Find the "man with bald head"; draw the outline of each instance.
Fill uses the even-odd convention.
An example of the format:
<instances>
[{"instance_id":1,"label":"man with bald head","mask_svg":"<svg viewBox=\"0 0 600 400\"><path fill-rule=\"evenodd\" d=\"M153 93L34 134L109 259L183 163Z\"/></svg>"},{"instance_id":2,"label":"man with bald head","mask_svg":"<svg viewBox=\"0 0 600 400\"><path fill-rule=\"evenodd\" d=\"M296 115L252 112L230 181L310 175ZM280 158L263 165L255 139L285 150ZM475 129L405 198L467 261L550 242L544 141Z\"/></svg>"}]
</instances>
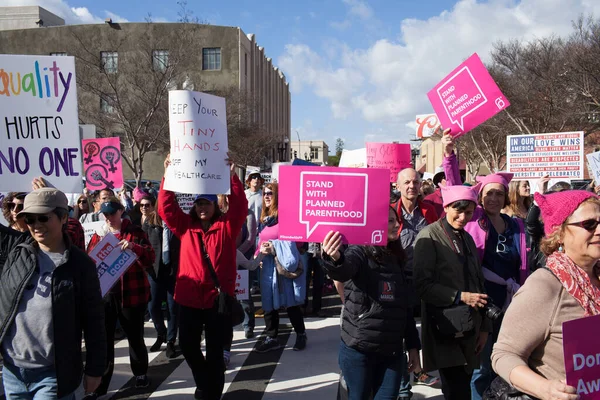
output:
<instances>
[{"instance_id":1,"label":"man with bald head","mask_svg":"<svg viewBox=\"0 0 600 400\"><path fill-rule=\"evenodd\" d=\"M405 273L409 283L412 284L414 246L418 233L429 224L437 221L438 217L435 209L432 205L424 203L420 200L421 179L419 174L415 169L407 168L399 172L397 180L397 189L400 193L401 197L392 205L400 218L400 229L399 236L406 255ZM410 376L406 370L402 377L399 395L398 399L410 399L412 396L410 382ZM438 379L423 372L419 365L415 371L414 378L414 382L429 385L433 385L437 383ZM420 302L414 292L414 308L418 313Z\"/></svg>"}]
</instances>

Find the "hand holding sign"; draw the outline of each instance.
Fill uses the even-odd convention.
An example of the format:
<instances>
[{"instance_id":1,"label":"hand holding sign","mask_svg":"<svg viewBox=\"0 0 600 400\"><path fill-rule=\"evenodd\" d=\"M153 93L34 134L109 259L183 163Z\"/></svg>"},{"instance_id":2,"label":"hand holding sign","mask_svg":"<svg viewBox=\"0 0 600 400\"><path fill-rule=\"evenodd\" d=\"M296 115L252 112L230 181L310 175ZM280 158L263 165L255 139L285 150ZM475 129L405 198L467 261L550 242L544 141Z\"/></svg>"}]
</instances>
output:
<instances>
[{"instance_id":1,"label":"hand holding sign","mask_svg":"<svg viewBox=\"0 0 600 400\"><path fill-rule=\"evenodd\" d=\"M322 246L323 252L329 256L335 261L339 260L341 256L340 251L342 244L342 235L338 232L330 231L325 237L323 241Z\"/></svg>"}]
</instances>

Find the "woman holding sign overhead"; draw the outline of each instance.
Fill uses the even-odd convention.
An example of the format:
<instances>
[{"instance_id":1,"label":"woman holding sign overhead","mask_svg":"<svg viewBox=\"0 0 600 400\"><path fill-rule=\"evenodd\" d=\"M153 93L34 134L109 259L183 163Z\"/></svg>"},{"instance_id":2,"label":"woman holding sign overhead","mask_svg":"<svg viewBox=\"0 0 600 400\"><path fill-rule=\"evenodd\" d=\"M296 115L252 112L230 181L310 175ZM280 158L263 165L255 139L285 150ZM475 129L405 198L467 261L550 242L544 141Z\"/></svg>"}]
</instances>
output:
<instances>
[{"instance_id":1,"label":"woman holding sign overhead","mask_svg":"<svg viewBox=\"0 0 600 400\"><path fill-rule=\"evenodd\" d=\"M201 194L196 197L193 206L188 215L183 212L178 203L174 192L164 189L164 178L161 184L158 200L158 211L160 216L172 232L181 240L179 268L177 274L175 290L175 300L180 306L179 343L184 356L192 372L196 386L195 399L220 400L223 391L225 366L223 358L223 338L232 327L225 314L219 312L219 301L224 295L233 296L237 274L236 261L236 239L246 219L248 207L243 185L235 172L235 165L228 159L230 166L231 193L229 197L230 208L228 214L221 214L217 204L217 196L213 194ZM202 355L201 346L203 330L206 338L206 356ZM165 161L165 176L170 163L169 155Z\"/></svg>"},{"instance_id":2,"label":"woman holding sign overhead","mask_svg":"<svg viewBox=\"0 0 600 400\"><path fill-rule=\"evenodd\" d=\"M511 390L509 384L523 392L541 399L577 399L576 389L564 383L566 377L563 347L563 323L569 321L600 314L600 269L597 264L600 259L600 199L593 193L576 190L542 195L535 193L535 201L540 206L546 236L541 243L541 250L547 255L546 266L535 271L516 295L506 313L499 337L492 354L493 369L502 377L493 382L489 392L496 394Z\"/></svg>"}]
</instances>

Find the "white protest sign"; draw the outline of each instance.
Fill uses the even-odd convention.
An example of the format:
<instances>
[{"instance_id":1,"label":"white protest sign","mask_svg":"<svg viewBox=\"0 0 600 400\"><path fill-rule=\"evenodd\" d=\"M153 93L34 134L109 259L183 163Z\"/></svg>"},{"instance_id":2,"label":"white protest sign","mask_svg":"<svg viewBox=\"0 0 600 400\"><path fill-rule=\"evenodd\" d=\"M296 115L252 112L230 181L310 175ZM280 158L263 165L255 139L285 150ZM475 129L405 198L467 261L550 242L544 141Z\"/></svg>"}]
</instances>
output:
<instances>
[{"instance_id":1,"label":"white protest sign","mask_svg":"<svg viewBox=\"0 0 600 400\"><path fill-rule=\"evenodd\" d=\"M366 147L361 149L353 150L343 150L339 163L338 167L359 168L367 168L367 154Z\"/></svg>"},{"instance_id":2,"label":"white protest sign","mask_svg":"<svg viewBox=\"0 0 600 400\"><path fill-rule=\"evenodd\" d=\"M264 181L264 184L267 184L272 182L273 180L272 173L264 172L260 173L260 174Z\"/></svg>"},{"instance_id":3,"label":"white protest sign","mask_svg":"<svg viewBox=\"0 0 600 400\"><path fill-rule=\"evenodd\" d=\"M236 296L238 300L249 300L249 270L237 270L237 276L235 290Z\"/></svg>"},{"instance_id":4,"label":"white protest sign","mask_svg":"<svg viewBox=\"0 0 600 400\"><path fill-rule=\"evenodd\" d=\"M101 234L103 226L107 223L104 221L97 221L95 222L89 222L82 224L84 231L84 233L85 243L86 249L89 242L95 233Z\"/></svg>"},{"instance_id":5,"label":"white protest sign","mask_svg":"<svg viewBox=\"0 0 600 400\"><path fill-rule=\"evenodd\" d=\"M133 252L129 250L122 251L118 245L119 241L112 233L109 233L96 245L89 255L96 262L98 276L100 281L102 296L104 297L108 292L132 264L137 260L137 256Z\"/></svg>"},{"instance_id":6,"label":"white protest sign","mask_svg":"<svg viewBox=\"0 0 600 400\"><path fill-rule=\"evenodd\" d=\"M226 104L224 98L203 93L184 90L169 91L170 156L171 162L165 179L164 188L171 191L185 193L230 194L230 170L226 162L228 147L227 137Z\"/></svg>"},{"instance_id":7,"label":"white protest sign","mask_svg":"<svg viewBox=\"0 0 600 400\"><path fill-rule=\"evenodd\" d=\"M279 178L279 169L281 166L285 166L292 165L292 162L281 162L277 163L272 163L271 168L271 181L274 180L278 180Z\"/></svg>"},{"instance_id":8,"label":"white protest sign","mask_svg":"<svg viewBox=\"0 0 600 400\"><path fill-rule=\"evenodd\" d=\"M194 200L196 196L195 194L181 193L177 193L176 198L180 207L185 214L189 213L189 212L193 206Z\"/></svg>"},{"instance_id":9,"label":"white protest sign","mask_svg":"<svg viewBox=\"0 0 600 400\"><path fill-rule=\"evenodd\" d=\"M600 151L588 154L586 156L588 164L588 168L590 171L590 177L593 178L596 185L600 184Z\"/></svg>"},{"instance_id":10,"label":"white protest sign","mask_svg":"<svg viewBox=\"0 0 600 400\"><path fill-rule=\"evenodd\" d=\"M79 128L74 57L64 56L0 55L0 191L30 191L33 178L42 176L63 192L82 192L82 164Z\"/></svg>"}]
</instances>

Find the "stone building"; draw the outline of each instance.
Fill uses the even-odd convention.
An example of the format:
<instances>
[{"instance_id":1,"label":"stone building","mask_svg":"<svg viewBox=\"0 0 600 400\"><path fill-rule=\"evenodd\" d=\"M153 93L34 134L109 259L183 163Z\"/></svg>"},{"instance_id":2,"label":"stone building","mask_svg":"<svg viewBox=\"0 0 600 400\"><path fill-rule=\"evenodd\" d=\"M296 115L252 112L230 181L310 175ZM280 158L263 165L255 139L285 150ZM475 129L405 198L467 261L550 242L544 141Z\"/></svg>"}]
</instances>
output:
<instances>
[{"instance_id":1,"label":"stone building","mask_svg":"<svg viewBox=\"0 0 600 400\"><path fill-rule=\"evenodd\" d=\"M319 140L314 140L310 141L292 141L290 147L291 147L292 159L296 158L323 165L327 165L329 149L327 144L323 141Z\"/></svg>"}]
</instances>

